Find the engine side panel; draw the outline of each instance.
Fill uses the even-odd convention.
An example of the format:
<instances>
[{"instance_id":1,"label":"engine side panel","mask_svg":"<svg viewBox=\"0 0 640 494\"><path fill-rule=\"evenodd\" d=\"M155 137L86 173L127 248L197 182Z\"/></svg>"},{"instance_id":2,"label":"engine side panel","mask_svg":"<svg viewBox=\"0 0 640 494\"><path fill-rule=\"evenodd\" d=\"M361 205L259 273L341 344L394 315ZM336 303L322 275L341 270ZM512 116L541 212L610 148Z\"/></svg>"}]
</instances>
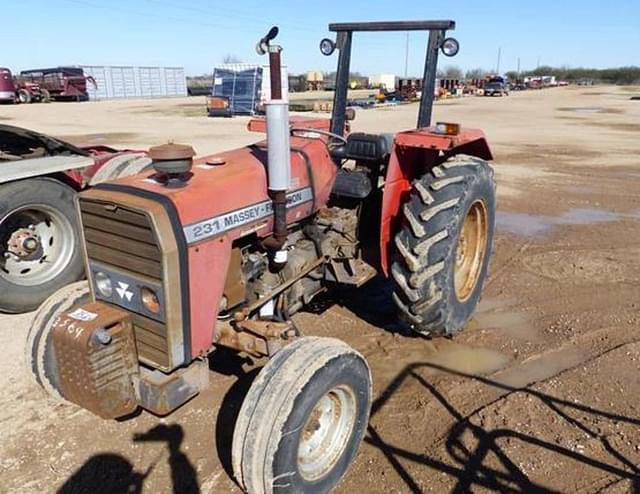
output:
<instances>
[{"instance_id":1,"label":"engine side panel","mask_svg":"<svg viewBox=\"0 0 640 494\"><path fill-rule=\"evenodd\" d=\"M191 332L191 353L193 357L207 353L213 342L216 317L226 278L233 240L252 234L265 238L272 233L273 217L270 209L271 201L268 196L266 166L267 160L266 141L254 145L195 160L192 179L184 187L172 188L158 184L146 173L116 181L115 184L134 187L168 197L174 204L179 215L188 249ZM328 202L337 169L322 140L297 137L291 137L291 186L288 194L287 223L292 224L307 218ZM222 165L207 165L213 158L224 161Z\"/></svg>"}]
</instances>

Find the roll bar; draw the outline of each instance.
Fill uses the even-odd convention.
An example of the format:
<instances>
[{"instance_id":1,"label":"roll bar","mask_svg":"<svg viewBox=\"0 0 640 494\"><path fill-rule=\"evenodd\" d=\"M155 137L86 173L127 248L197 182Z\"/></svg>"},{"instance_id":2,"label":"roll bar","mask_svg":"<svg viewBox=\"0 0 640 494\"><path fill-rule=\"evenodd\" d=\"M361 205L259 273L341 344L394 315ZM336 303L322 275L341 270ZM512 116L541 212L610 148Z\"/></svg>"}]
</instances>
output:
<instances>
[{"instance_id":1,"label":"roll bar","mask_svg":"<svg viewBox=\"0 0 640 494\"><path fill-rule=\"evenodd\" d=\"M339 23L335 23L329 24L329 30L334 32L347 31L355 32L376 31L405 31L436 30L451 30L455 29L455 22L451 20L435 20L431 21L395 21Z\"/></svg>"},{"instance_id":2,"label":"roll bar","mask_svg":"<svg viewBox=\"0 0 640 494\"><path fill-rule=\"evenodd\" d=\"M344 132L351 53L352 36L354 32L412 31L429 31L423 78L423 85L417 124L418 128L430 126L434 96L437 61L440 47L445 36L446 31L455 29L455 22L451 20L426 20L424 21L397 21L338 23L329 24L329 31L337 32L336 46L339 50L338 66L331 122L331 132L343 136Z\"/></svg>"}]
</instances>

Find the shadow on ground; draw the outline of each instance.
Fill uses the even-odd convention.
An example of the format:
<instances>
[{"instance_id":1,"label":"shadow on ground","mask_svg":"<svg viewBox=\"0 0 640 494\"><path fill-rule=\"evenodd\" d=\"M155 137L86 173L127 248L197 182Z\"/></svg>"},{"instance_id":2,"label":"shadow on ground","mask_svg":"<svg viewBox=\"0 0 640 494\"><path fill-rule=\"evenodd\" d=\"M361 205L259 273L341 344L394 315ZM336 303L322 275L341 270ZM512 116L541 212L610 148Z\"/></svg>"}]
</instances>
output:
<instances>
[{"instance_id":1,"label":"shadow on ground","mask_svg":"<svg viewBox=\"0 0 640 494\"><path fill-rule=\"evenodd\" d=\"M145 480L153 470L159 459L158 457L144 473L136 471L130 461L119 455L111 453L101 453L93 456L70 477L58 491L58 494L103 493L141 493ZM173 492L186 494L199 493L197 472L186 455L181 450L184 434L182 427L176 424L169 425L159 424L143 434L134 434L133 442L153 442L166 443L168 450Z\"/></svg>"},{"instance_id":2,"label":"shadow on ground","mask_svg":"<svg viewBox=\"0 0 640 494\"><path fill-rule=\"evenodd\" d=\"M390 333L397 333L407 336L417 336L406 324L398 319L397 311L392 298L394 287L388 279L382 276L377 276L359 288L336 288L317 297L303 310L316 314L320 314L332 306L337 305L344 307L355 314L359 318L374 326L385 330Z\"/></svg>"},{"instance_id":3,"label":"shadow on ground","mask_svg":"<svg viewBox=\"0 0 640 494\"><path fill-rule=\"evenodd\" d=\"M444 473L455 479L455 484L451 492L464 493L480 488L507 493L557 492L551 489L535 484L508 456L498 444L499 439L512 438L548 450L563 457L585 464L617 479L616 481L631 480L631 493L640 494L640 469L631 460L615 449L608 439L586 425L590 416L640 426L640 419L615 414L560 399L532 389L512 387L484 377L455 371L438 365L417 363L407 366L378 397L372 407L371 416L381 413L385 405L398 389L409 380L416 380L434 400L444 407L455 421L446 435L446 450L451 461L445 461L393 445L383 439L373 426L369 426L365 441L382 452L392 467L403 480L409 492L422 492L417 481L401 463L401 459L425 466L437 472ZM462 415L438 390L417 372L422 369L429 369L467 379L498 389L505 395L512 393L524 393L544 403L550 410L567 423L578 428L590 437L598 439L609 455L623 467L599 460L530 435L507 429L487 430L474 424L470 420L477 410L466 416ZM468 449L463 440L463 435L470 433L478 443L475 449ZM484 464L489 455L498 459L501 468L491 467ZM570 416L568 410L581 412L582 421Z\"/></svg>"}]
</instances>

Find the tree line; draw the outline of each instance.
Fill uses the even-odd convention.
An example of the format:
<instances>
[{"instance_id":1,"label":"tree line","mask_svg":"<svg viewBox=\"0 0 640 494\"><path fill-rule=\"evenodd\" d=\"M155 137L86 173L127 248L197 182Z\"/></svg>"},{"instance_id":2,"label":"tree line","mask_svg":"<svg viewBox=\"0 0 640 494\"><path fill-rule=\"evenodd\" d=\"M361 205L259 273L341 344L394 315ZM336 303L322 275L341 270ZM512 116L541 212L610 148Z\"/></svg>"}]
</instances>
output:
<instances>
[{"instance_id":1,"label":"tree line","mask_svg":"<svg viewBox=\"0 0 640 494\"><path fill-rule=\"evenodd\" d=\"M631 66L603 69L558 67L542 66L530 71L523 72L521 76L540 75L549 75L554 76L559 80L564 80L570 82L574 82L580 80L591 80L598 82L621 85L640 84L640 67L636 66ZM517 76L517 73L512 73Z\"/></svg>"},{"instance_id":2,"label":"tree line","mask_svg":"<svg viewBox=\"0 0 640 494\"><path fill-rule=\"evenodd\" d=\"M630 66L604 69L540 66L535 69L521 72L509 71L504 74L512 80L520 79L526 76L555 76L557 80L564 80L570 82L575 82L581 80L592 80L596 82L623 85L640 84L640 67L636 66ZM438 71L438 77L445 79L464 79L468 80L477 79L481 79L494 72L480 68L471 69L465 72L457 66L448 66Z\"/></svg>"}]
</instances>

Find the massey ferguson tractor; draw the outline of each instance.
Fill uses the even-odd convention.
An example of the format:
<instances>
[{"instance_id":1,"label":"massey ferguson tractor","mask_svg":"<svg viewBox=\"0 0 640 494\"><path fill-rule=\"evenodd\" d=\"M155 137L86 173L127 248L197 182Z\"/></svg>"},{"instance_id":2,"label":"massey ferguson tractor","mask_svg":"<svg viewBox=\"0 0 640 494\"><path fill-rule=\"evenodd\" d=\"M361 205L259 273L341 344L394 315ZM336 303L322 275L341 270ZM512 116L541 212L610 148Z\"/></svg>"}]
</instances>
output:
<instances>
[{"instance_id":1,"label":"massey ferguson tractor","mask_svg":"<svg viewBox=\"0 0 640 494\"><path fill-rule=\"evenodd\" d=\"M257 45L258 52L270 56L272 99L266 106L266 118L251 120L249 130L266 133L266 141L217 155L194 159L194 151L189 145L165 144L150 149L154 170L103 184L81 193L76 204L81 221L89 289L82 283L73 284L51 296L39 310L29 334L28 356L36 380L48 393L77 404L106 419L122 418L141 408L163 417L206 388L209 374L207 356L222 346L266 361L242 403L233 433L232 460L237 482L249 493L296 492L327 492L335 486L353 460L366 430L372 395L370 370L363 356L338 339L301 335L290 318L321 292L339 287L359 287L379 273L392 279L399 316L420 336L452 335L461 330L476 308L487 271L494 228L495 190L492 171L486 161L493 158L483 132L446 122L430 126L438 51L455 56L459 43L445 34L455 26L453 20L329 24L336 37L320 42L323 55L339 52L332 120L290 118L279 83L281 47L273 43L278 31L275 27ZM417 128L392 135L348 133L347 88L353 34L360 31L429 31L428 44Z\"/></svg>"}]
</instances>

